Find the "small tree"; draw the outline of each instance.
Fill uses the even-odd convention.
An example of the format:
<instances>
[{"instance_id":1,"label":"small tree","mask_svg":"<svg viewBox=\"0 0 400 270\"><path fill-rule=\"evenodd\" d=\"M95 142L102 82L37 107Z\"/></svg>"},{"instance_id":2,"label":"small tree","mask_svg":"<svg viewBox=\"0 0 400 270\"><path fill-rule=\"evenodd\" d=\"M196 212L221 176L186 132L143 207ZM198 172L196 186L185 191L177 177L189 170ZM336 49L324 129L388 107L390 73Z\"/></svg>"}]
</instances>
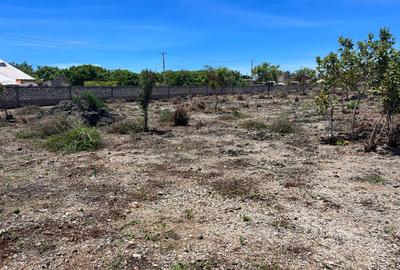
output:
<instances>
[{"instance_id":1,"label":"small tree","mask_svg":"<svg viewBox=\"0 0 400 270\"><path fill-rule=\"evenodd\" d=\"M346 90L346 100L350 99L349 98L349 92L357 92L357 99L354 105L353 110L353 115L351 123L351 135L354 140L355 134L354 132L356 123L356 116L357 110L361 101L362 96L366 93L366 87L360 87L360 83L365 79L365 85L367 85L367 72L370 66L370 63L368 59L368 42L358 44L358 50L351 39L340 37L339 40L340 72L339 78L341 87ZM342 94L342 106L344 106L343 101L343 91Z\"/></svg>"},{"instance_id":2,"label":"small tree","mask_svg":"<svg viewBox=\"0 0 400 270\"><path fill-rule=\"evenodd\" d=\"M315 80L316 76L316 71L313 69L304 67L296 71L295 71L294 75L296 80L299 81L300 85L301 93L302 95L306 95L306 88Z\"/></svg>"},{"instance_id":3,"label":"small tree","mask_svg":"<svg viewBox=\"0 0 400 270\"><path fill-rule=\"evenodd\" d=\"M235 83L239 80L240 74L237 72L230 70L227 68L214 68L206 65L205 69L206 73L205 80L206 85L212 89L218 89L222 93L225 88L235 85ZM216 97L215 111L216 109L217 111L219 102L218 97L218 92L217 91L215 95Z\"/></svg>"},{"instance_id":4,"label":"small tree","mask_svg":"<svg viewBox=\"0 0 400 270\"><path fill-rule=\"evenodd\" d=\"M149 70L145 70L140 73L139 79L139 83L141 90L138 101L143 113L144 123L144 131L147 132L149 131L148 124L148 110L149 104L151 100L152 91L156 83L156 74L153 72Z\"/></svg>"},{"instance_id":5,"label":"small tree","mask_svg":"<svg viewBox=\"0 0 400 270\"><path fill-rule=\"evenodd\" d=\"M387 123L387 131L388 145L394 147L398 145L399 134L396 126L394 122L394 116L400 112L400 52L396 51L390 61L386 72L381 85L382 99L384 113L386 117Z\"/></svg>"},{"instance_id":6,"label":"small tree","mask_svg":"<svg viewBox=\"0 0 400 270\"><path fill-rule=\"evenodd\" d=\"M380 95L382 103L383 110L382 112L386 119L387 137L388 146L397 146L398 142L398 137L397 130L394 123L394 116L400 112L400 95L399 91L400 83L400 60L399 51L394 48L395 40L393 36L388 28L384 28L380 30L379 40L373 41L373 35L370 35L370 45L372 49L373 58L374 62L372 74L372 88L374 94Z\"/></svg>"},{"instance_id":7,"label":"small tree","mask_svg":"<svg viewBox=\"0 0 400 270\"><path fill-rule=\"evenodd\" d=\"M338 79L340 71L340 62L337 53L330 53L329 55L322 59L318 56L316 60L317 62L317 71L319 79L323 82L323 87L322 92L323 90L322 96L326 97L326 101L318 104L325 104L328 110L329 115L330 137L330 141L333 142L333 131L334 113L335 107L337 103L337 99L335 95L335 91L339 83Z\"/></svg>"},{"instance_id":8,"label":"small tree","mask_svg":"<svg viewBox=\"0 0 400 270\"><path fill-rule=\"evenodd\" d=\"M268 97L269 99L270 95L270 92L274 84L278 79L279 75L283 72L278 69L281 67L277 66L265 62L253 68L252 72L253 76L255 76L257 84L258 83L267 85Z\"/></svg>"}]
</instances>

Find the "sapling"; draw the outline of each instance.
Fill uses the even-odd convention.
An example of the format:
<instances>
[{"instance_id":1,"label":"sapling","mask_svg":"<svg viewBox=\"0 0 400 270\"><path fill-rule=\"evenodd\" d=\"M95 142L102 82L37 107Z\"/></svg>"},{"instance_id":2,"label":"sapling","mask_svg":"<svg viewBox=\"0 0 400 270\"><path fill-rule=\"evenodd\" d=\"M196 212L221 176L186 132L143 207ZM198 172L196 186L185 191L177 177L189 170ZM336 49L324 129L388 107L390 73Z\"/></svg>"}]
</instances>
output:
<instances>
[{"instance_id":1,"label":"sapling","mask_svg":"<svg viewBox=\"0 0 400 270\"><path fill-rule=\"evenodd\" d=\"M139 79L139 83L141 90L138 101L143 113L143 117L144 119L143 123L144 127L143 128L145 132L149 132L148 121L148 110L149 104L151 100L152 91L155 85L156 81L156 74L153 72L149 70L145 70L140 73Z\"/></svg>"}]
</instances>

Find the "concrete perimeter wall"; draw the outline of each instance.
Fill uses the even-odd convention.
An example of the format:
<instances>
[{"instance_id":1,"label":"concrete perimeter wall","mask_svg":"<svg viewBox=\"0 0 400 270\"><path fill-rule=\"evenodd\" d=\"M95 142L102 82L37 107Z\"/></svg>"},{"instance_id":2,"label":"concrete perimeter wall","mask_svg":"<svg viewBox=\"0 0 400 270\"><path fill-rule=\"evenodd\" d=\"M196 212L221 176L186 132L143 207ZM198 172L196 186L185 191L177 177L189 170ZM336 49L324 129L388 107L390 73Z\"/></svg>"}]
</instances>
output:
<instances>
[{"instance_id":1,"label":"concrete perimeter wall","mask_svg":"<svg viewBox=\"0 0 400 270\"><path fill-rule=\"evenodd\" d=\"M70 99L74 96L87 91L94 92L96 95L104 100L120 99L127 100L134 100L138 97L140 90L138 87L91 87L76 86L72 87L6 87L2 97L0 97L0 107L13 108L32 105L41 106L57 105L62 100ZM214 90L207 87L155 87L153 90L153 98L157 99L173 97L180 97L197 95L226 94L254 93L267 92L267 86L258 86L231 87L220 90ZM298 86L274 86L271 91L289 91L298 90Z\"/></svg>"}]
</instances>

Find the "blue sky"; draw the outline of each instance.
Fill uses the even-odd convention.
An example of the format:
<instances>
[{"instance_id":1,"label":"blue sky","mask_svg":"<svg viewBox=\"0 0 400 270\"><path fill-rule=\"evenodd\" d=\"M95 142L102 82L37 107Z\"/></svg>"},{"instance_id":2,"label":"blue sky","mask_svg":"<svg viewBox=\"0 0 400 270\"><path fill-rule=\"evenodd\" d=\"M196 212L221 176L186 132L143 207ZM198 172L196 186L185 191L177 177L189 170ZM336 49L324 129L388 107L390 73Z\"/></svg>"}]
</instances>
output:
<instances>
[{"instance_id":1,"label":"blue sky","mask_svg":"<svg viewBox=\"0 0 400 270\"><path fill-rule=\"evenodd\" d=\"M136 71L146 68L161 70L161 51L166 51L167 68L175 70L180 69L200 69L205 65L226 66L248 74L252 58L257 63L265 61L281 65L282 69L293 70L303 66L314 67L315 57L336 49L338 36L342 35L357 39L365 39L369 32L377 32L380 27L388 26L396 36L400 39L400 0L338 0L334 1L310 0L195 0L113 0L0 0L1 15L0 20L0 58L9 61L21 62L26 61L35 65L56 65L62 67L80 64L93 64L111 68L125 68Z\"/></svg>"}]
</instances>

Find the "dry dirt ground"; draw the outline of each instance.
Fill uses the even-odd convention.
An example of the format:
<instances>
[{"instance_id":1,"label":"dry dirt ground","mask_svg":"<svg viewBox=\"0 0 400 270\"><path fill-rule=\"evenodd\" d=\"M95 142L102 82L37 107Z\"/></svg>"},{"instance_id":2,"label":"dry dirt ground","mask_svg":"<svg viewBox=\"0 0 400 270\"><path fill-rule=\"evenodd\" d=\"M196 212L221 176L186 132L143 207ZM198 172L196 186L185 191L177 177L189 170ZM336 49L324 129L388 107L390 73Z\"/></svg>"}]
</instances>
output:
<instances>
[{"instance_id":1,"label":"dry dirt ground","mask_svg":"<svg viewBox=\"0 0 400 270\"><path fill-rule=\"evenodd\" d=\"M206 110L194 109L190 111L191 123L190 127L174 127L159 121L160 110L176 107L171 101L158 101L151 104L150 125L161 131L147 134L125 135L110 134L105 128L100 129L105 146L98 151L69 154L48 152L35 141L16 138L16 133L28 124L21 123L0 126L0 269L294 269L400 269L400 157L388 152L364 153L362 143L356 142L343 145L324 145L319 138L327 134L325 117L316 114L311 97L300 97L299 102L295 102L295 95L265 99L257 95L244 95L243 99L233 95L221 98L219 112L214 111L214 97L199 97L183 102L192 103L205 101ZM267 130L253 131L242 128L242 123L256 118L268 124L287 115L299 127L294 134L275 134ZM113 111L122 115L139 115L140 111L135 103L117 102L108 105ZM359 118L369 122L377 110L372 102L363 105ZM20 109L15 114L23 115L28 123L36 121L33 114ZM339 120L334 125L339 129L348 130L349 122Z\"/></svg>"}]
</instances>

